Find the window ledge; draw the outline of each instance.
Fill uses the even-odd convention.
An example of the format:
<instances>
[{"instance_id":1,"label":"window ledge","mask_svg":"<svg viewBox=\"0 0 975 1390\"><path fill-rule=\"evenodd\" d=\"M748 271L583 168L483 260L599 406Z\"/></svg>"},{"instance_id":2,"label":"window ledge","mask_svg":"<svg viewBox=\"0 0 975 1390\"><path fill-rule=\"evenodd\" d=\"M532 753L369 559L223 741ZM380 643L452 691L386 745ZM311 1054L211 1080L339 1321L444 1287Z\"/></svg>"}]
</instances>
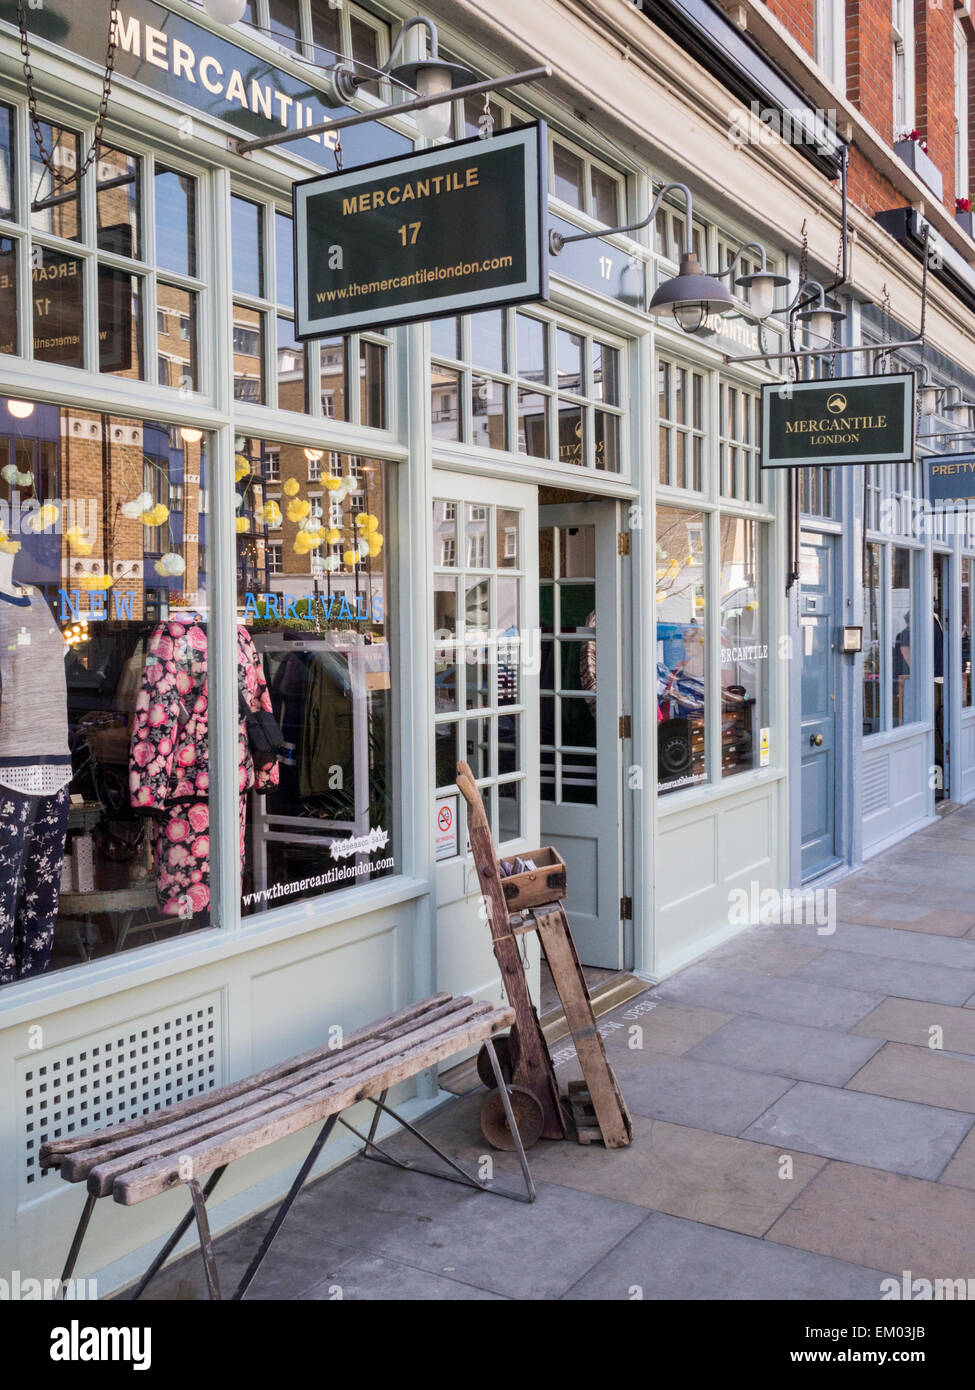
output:
<instances>
[{"instance_id":1,"label":"window ledge","mask_svg":"<svg viewBox=\"0 0 975 1390\"><path fill-rule=\"evenodd\" d=\"M863 736L864 753L929 733L932 725L923 721L915 721L910 724L895 729L881 731Z\"/></svg>"},{"instance_id":2,"label":"window ledge","mask_svg":"<svg viewBox=\"0 0 975 1390\"><path fill-rule=\"evenodd\" d=\"M908 139L894 143L894 150L897 155L935 195L939 202L943 199L943 180L941 172L927 153L923 150L918 142Z\"/></svg>"},{"instance_id":3,"label":"window ledge","mask_svg":"<svg viewBox=\"0 0 975 1390\"><path fill-rule=\"evenodd\" d=\"M784 768L771 767L734 775L723 779L720 783L713 783L686 789L680 792L657 794L657 816L662 818L697 809L710 803L762 789L783 781L787 775Z\"/></svg>"}]
</instances>

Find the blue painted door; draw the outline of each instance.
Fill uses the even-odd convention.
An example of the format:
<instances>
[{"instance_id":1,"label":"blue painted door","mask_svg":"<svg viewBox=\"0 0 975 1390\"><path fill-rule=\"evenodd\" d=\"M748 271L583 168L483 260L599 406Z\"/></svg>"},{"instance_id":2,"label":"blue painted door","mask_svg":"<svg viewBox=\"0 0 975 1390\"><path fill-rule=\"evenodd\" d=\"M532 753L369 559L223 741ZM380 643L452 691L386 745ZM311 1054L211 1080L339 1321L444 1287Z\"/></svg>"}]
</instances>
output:
<instances>
[{"instance_id":1,"label":"blue painted door","mask_svg":"<svg viewBox=\"0 0 975 1390\"><path fill-rule=\"evenodd\" d=\"M836 670L835 553L833 536L804 530L801 541L800 570L801 708L802 773L801 790L802 879L812 878L836 862Z\"/></svg>"}]
</instances>

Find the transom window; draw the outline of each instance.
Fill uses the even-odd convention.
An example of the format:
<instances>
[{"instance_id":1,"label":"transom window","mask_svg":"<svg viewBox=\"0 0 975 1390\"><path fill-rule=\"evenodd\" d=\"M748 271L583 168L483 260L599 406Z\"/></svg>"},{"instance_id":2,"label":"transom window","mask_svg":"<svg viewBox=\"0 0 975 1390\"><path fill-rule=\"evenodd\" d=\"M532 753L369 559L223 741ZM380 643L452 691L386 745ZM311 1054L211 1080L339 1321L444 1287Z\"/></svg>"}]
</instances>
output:
<instances>
[{"instance_id":1,"label":"transom window","mask_svg":"<svg viewBox=\"0 0 975 1390\"><path fill-rule=\"evenodd\" d=\"M433 434L436 438L518 453L564 464L615 472L621 471L625 408L624 345L562 323L511 309L433 321L431 325L432 365L431 404Z\"/></svg>"}]
</instances>

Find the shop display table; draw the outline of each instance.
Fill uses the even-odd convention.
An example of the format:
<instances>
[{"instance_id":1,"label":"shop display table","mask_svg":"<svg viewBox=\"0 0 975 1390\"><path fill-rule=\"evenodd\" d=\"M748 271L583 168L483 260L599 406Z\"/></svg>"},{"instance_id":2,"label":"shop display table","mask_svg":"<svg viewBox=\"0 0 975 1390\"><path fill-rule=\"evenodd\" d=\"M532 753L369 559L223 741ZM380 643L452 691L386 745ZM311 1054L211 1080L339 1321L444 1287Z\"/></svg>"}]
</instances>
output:
<instances>
[{"instance_id":1,"label":"shop display table","mask_svg":"<svg viewBox=\"0 0 975 1390\"><path fill-rule=\"evenodd\" d=\"M205 1203L230 1163L318 1122L325 1121L233 1298L242 1299L337 1121L365 1142L363 1156L521 1201L534 1202L536 1194L508 1091L493 1045L494 1035L514 1024L514 1010L441 993L346 1036L339 1046L324 1045L244 1079L121 1124L43 1144L39 1156L40 1167L58 1167L63 1180L87 1183L87 1196L62 1277L61 1290L72 1275L96 1200L109 1195L129 1207L182 1184L189 1189L192 1206L159 1252L133 1294L137 1299L196 1219L210 1299L221 1298ZM524 1180L526 1193L511 1192L468 1173L385 1103L390 1088L481 1042L489 1057ZM374 1141L381 1113L389 1114L450 1166L449 1173L395 1158ZM365 1099L376 1107L368 1134L361 1134L342 1113ZM199 1177L210 1174L202 1189Z\"/></svg>"},{"instance_id":2,"label":"shop display table","mask_svg":"<svg viewBox=\"0 0 975 1390\"><path fill-rule=\"evenodd\" d=\"M103 914L110 919L115 952L124 948L137 911L156 911L157 899L154 882L147 880L121 887L80 892L62 892L59 901L60 910L59 927L73 929L83 959L90 959L92 944L98 939L92 918ZM161 919L151 915L145 922L138 925L134 930L143 931L162 925L172 925L172 919Z\"/></svg>"}]
</instances>

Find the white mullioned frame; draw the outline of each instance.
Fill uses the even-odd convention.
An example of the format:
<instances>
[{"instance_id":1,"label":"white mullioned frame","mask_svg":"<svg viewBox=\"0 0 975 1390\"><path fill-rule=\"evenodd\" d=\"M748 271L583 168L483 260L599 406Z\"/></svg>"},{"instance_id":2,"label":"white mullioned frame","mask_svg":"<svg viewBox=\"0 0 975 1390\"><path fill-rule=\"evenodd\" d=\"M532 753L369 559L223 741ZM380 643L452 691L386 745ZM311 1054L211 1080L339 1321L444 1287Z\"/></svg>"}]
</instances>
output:
<instances>
[{"instance_id":1,"label":"white mullioned frame","mask_svg":"<svg viewBox=\"0 0 975 1390\"><path fill-rule=\"evenodd\" d=\"M814 19L814 38L816 63L830 82L845 95L846 83L846 43L845 0L815 0Z\"/></svg>"},{"instance_id":2,"label":"white mullioned frame","mask_svg":"<svg viewBox=\"0 0 975 1390\"><path fill-rule=\"evenodd\" d=\"M955 197L967 197L969 192L970 159L969 142L969 42L963 22L956 18L954 24L954 114L955 130L954 151Z\"/></svg>"},{"instance_id":3,"label":"white mullioned frame","mask_svg":"<svg viewBox=\"0 0 975 1390\"><path fill-rule=\"evenodd\" d=\"M913 129L915 117L914 30L913 0L891 0L892 104L892 109L895 139Z\"/></svg>"}]
</instances>

